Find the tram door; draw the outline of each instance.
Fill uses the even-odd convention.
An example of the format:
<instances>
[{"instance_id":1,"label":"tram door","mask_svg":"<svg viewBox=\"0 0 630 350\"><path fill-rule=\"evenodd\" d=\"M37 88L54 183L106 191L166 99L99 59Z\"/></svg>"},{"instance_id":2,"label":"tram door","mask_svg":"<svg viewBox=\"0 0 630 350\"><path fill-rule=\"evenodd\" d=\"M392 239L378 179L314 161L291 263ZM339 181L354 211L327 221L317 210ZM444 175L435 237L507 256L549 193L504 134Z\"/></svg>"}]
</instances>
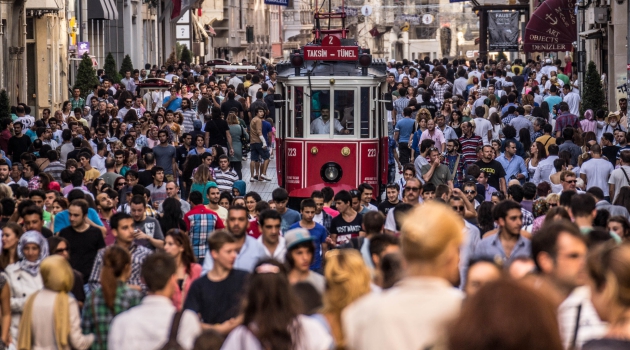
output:
<instances>
[{"instance_id":1,"label":"tram door","mask_svg":"<svg viewBox=\"0 0 630 350\"><path fill-rule=\"evenodd\" d=\"M286 122L289 117L289 110L288 105L291 99L290 94L291 88L286 88L288 87L279 81L276 85L276 94L280 94L283 98L278 99L276 95L275 100L277 102L281 101L282 102L275 105L280 108L276 108L276 118L275 122L276 134L276 168L278 185L284 188L284 177L286 173L284 157L284 142L286 138L286 132L285 128Z\"/></svg>"}]
</instances>

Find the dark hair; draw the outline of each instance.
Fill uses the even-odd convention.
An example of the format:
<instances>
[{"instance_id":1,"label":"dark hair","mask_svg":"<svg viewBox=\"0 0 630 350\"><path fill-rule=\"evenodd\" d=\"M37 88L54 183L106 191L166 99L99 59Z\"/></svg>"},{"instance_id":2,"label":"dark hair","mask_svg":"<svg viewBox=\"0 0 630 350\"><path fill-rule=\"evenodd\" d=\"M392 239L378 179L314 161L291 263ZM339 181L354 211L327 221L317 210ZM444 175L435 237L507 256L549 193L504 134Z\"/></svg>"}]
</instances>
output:
<instances>
[{"instance_id":1,"label":"dark hair","mask_svg":"<svg viewBox=\"0 0 630 350\"><path fill-rule=\"evenodd\" d=\"M87 201L84 199L76 199L71 201L70 206L75 206L80 208L82 212L83 216L85 216L87 215L89 206Z\"/></svg>"},{"instance_id":2,"label":"dark hair","mask_svg":"<svg viewBox=\"0 0 630 350\"><path fill-rule=\"evenodd\" d=\"M483 201L477 208L477 212L478 226L482 235L487 232L491 231L495 229L494 224L494 220L492 214L494 206L494 203L489 201Z\"/></svg>"},{"instance_id":3,"label":"dark hair","mask_svg":"<svg viewBox=\"0 0 630 350\"><path fill-rule=\"evenodd\" d=\"M308 198L303 200L302 199L300 206L300 211L302 211L306 208L312 208L316 209L317 206L314 200L310 198Z\"/></svg>"},{"instance_id":4,"label":"dark hair","mask_svg":"<svg viewBox=\"0 0 630 350\"><path fill-rule=\"evenodd\" d=\"M598 187L594 186L587 190L586 192L591 195L596 199L599 201L600 200L604 199L604 193L602 189Z\"/></svg>"},{"instance_id":5,"label":"dark hair","mask_svg":"<svg viewBox=\"0 0 630 350\"><path fill-rule=\"evenodd\" d=\"M380 256L387 247L394 245L399 246L400 242L398 238L394 236L386 234L380 234L376 235L369 240L370 243L369 248L370 258L374 255ZM372 260L373 264L375 262Z\"/></svg>"},{"instance_id":6,"label":"dark hair","mask_svg":"<svg viewBox=\"0 0 630 350\"><path fill-rule=\"evenodd\" d=\"M352 199L351 193L345 190L341 190L335 194L334 199L336 201L340 201L344 203L349 203L353 200Z\"/></svg>"},{"instance_id":7,"label":"dark hair","mask_svg":"<svg viewBox=\"0 0 630 350\"><path fill-rule=\"evenodd\" d=\"M132 204L137 204L135 205L141 204L146 207L147 204L145 199L144 196L140 195L133 195L130 202L130 206Z\"/></svg>"},{"instance_id":8,"label":"dark hair","mask_svg":"<svg viewBox=\"0 0 630 350\"><path fill-rule=\"evenodd\" d=\"M257 220L260 225L260 226L264 226L266 220L270 219L275 220L280 220L281 222L282 218L281 215L275 210L268 209L260 212L259 212ZM270 205L269 204L265 202L259 202L262 203L266 203L268 207Z\"/></svg>"},{"instance_id":9,"label":"dark hair","mask_svg":"<svg viewBox=\"0 0 630 350\"><path fill-rule=\"evenodd\" d=\"M173 228L166 231L165 238L169 236L173 238L173 239L177 245L183 248L181 255L181 260L182 264L186 267L186 273L190 275L191 273L192 264L196 263L196 258L193 252L191 242L189 236L183 231L178 228Z\"/></svg>"},{"instance_id":10,"label":"dark hair","mask_svg":"<svg viewBox=\"0 0 630 350\"><path fill-rule=\"evenodd\" d=\"M522 202L524 196L524 192L522 186L514 184L508 187L508 194L512 196L512 198L515 202L520 203Z\"/></svg>"},{"instance_id":11,"label":"dark hair","mask_svg":"<svg viewBox=\"0 0 630 350\"><path fill-rule=\"evenodd\" d=\"M298 249L303 248L307 248L311 254L312 258L310 263L312 264L313 261L315 257L314 255L315 253L315 247L313 241L306 241L295 245L288 249L287 250L285 259L287 264L290 269L293 269L295 265L295 262L292 256L292 252Z\"/></svg>"},{"instance_id":12,"label":"dark hair","mask_svg":"<svg viewBox=\"0 0 630 350\"><path fill-rule=\"evenodd\" d=\"M321 189L321 193L323 194L325 203L326 202L331 202L329 201L333 200L335 194L333 189L331 187L327 186L326 186Z\"/></svg>"},{"instance_id":13,"label":"dark hair","mask_svg":"<svg viewBox=\"0 0 630 350\"><path fill-rule=\"evenodd\" d=\"M162 231L168 231L172 229L179 229L180 225L183 215L181 207L181 202L177 199L169 197L162 202L163 214L159 221Z\"/></svg>"},{"instance_id":14,"label":"dark hair","mask_svg":"<svg viewBox=\"0 0 630 350\"><path fill-rule=\"evenodd\" d=\"M500 219L505 219L509 211L515 209L521 210L521 205L515 201L509 200L502 200L501 202L497 203L494 207L492 211L493 219L496 221Z\"/></svg>"},{"instance_id":15,"label":"dark hair","mask_svg":"<svg viewBox=\"0 0 630 350\"><path fill-rule=\"evenodd\" d=\"M131 215L128 214L123 211L119 212L118 212L111 217L109 222L111 229L115 229L118 230L118 227L121 220L128 219L132 219Z\"/></svg>"},{"instance_id":16,"label":"dark hair","mask_svg":"<svg viewBox=\"0 0 630 350\"><path fill-rule=\"evenodd\" d=\"M488 283L464 303L460 315L449 327L448 344L448 349L469 350L475 349L532 350L538 349L563 350L556 313L557 309L549 299L541 293L528 287L521 282L514 280L503 278L499 280ZM489 308L490 303L496 307ZM518 332L513 331L518 328Z\"/></svg>"},{"instance_id":17,"label":"dark hair","mask_svg":"<svg viewBox=\"0 0 630 350\"><path fill-rule=\"evenodd\" d=\"M131 257L129 252L125 249L116 245L113 245L106 248L103 257L103 266L101 272L100 279L101 289L105 303L112 313L114 311L114 304L116 296L116 292L118 287L118 280L122 275L131 263Z\"/></svg>"},{"instance_id":18,"label":"dark hair","mask_svg":"<svg viewBox=\"0 0 630 350\"><path fill-rule=\"evenodd\" d=\"M570 207L572 213L574 217L582 217L587 216L592 214L596 207L596 202L593 196L589 194L583 193L585 194L577 194L572 197Z\"/></svg>"},{"instance_id":19,"label":"dark hair","mask_svg":"<svg viewBox=\"0 0 630 350\"><path fill-rule=\"evenodd\" d=\"M585 238L580 232L579 228L568 220L561 220L557 221L554 221L548 224L543 224L543 227L531 238L531 247L532 257L537 267L540 271L540 267L538 257L542 252L546 253L555 260L557 252L557 242L560 234L565 233L570 235L586 244ZM546 216L550 215L552 210L557 208L552 208Z\"/></svg>"},{"instance_id":20,"label":"dark hair","mask_svg":"<svg viewBox=\"0 0 630 350\"><path fill-rule=\"evenodd\" d=\"M370 211L363 215L362 221L366 234L377 234L381 233L385 222L385 216L379 211Z\"/></svg>"},{"instance_id":21,"label":"dark hair","mask_svg":"<svg viewBox=\"0 0 630 350\"><path fill-rule=\"evenodd\" d=\"M4 246L2 249L2 254L0 254L0 266L3 270L9 265L11 258L13 258L14 262L20 261L17 252L16 248L13 257L11 257L8 250ZM24 232L22 226L14 222L7 222L3 228L11 229L16 235L18 241Z\"/></svg>"},{"instance_id":22,"label":"dark hair","mask_svg":"<svg viewBox=\"0 0 630 350\"><path fill-rule=\"evenodd\" d=\"M162 252L157 252L147 256L142 266L141 272L141 276L150 292L156 292L164 289L169 282L176 271L177 267L173 258L167 254Z\"/></svg>"},{"instance_id":23,"label":"dark hair","mask_svg":"<svg viewBox=\"0 0 630 350\"><path fill-rule=\"evenodd\" d=\"M199 205L203 203L203 195L198 191L194 191L190 193L189 197L189 201L194 205Z\"/></svg>"},{"instance_id":24,"label":"dark hair","mask_svg":"<svg viewBox=\"0 0 630 350\"><path fill-rule=\"evenodd\" d=\"M559 202L560 206L566 207L570 207L572 198L574 196L577 194L575 191L563 191L560 195Z\"/></svg>"},{"instance_id":25,"label":"dark hair","mask_svg":"<svg viewBox=\"0 0 630 350\"><path fill-rule=\"evenodd\" d=\"M274 260L263 260L254 268L254 272L250 277L245 299L243 314L243 323L256 337L259 342L269 349L286 350L294 349L300 338L299 323L295 322L298 315L298 302L293 294L283 265ZM278 273L256 273L260 266L270 266L278 270Z\"/></svg>"},{"instance_id":26,"label":"dark hair","mask_svg":"<svg viewBox=\"0 0 630 350\"><path fill-rule=\"evenodd\" d=\"M289 196L287 191L283 188L276 188L272 193L272 199L276 202L282 202L288 200Z\"/></svg>"}]
</instances>

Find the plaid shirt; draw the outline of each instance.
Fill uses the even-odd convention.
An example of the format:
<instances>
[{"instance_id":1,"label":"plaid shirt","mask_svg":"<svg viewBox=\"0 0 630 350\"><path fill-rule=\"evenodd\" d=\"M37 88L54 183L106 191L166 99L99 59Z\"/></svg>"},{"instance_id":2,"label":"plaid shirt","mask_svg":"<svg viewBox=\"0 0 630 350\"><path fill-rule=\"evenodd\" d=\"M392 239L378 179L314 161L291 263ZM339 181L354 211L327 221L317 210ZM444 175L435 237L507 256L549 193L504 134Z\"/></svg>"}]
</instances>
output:
<instances>
[{"instance_id":1,"label":"plaid shirt","mask_svg":"<svg viewBox=\"0 0 630 350\"><path fill-rule=\"evenodd\" d=\"M522 228L526 228L528 226L533 224L534 220L533 214L529 211L523 208L521 208L522 216L523 214L522 223Z\"/></svg>"},{"instance_id":2,"label":"plaid shirt","mask_svg":"<svg viewBox=\"0 0 630 350\"><path fill-rule=\"evenodd\" d=\"M544 133L541 128L541 130L540 131L534 132L531 136L531 141L532 143L536 141L537 138L543 136L544 134Z\"/></svg>"},{"instance_id":3,"label":"plaid shirt","mask_svg":"<svg viewBox=\"0 0 630 350\"><path fill-rule=\"evenodd\" d=\"M184 220L186 224L192 244L193 252L197 259L199 264L203 265L203 263L207 249L208 249L207 238L215 229L221 229L225 227L223 223L216 212L206 208L203 204L200 204L191 209L189 212L184 215Z\"/></svg>"},{"instance_id":4,"label":"plaid shirt","mask_svg":"<svg viewBox=\"0 0 630 350\"><path fill-rule=\"evenodd\" d=\"M28 182L28 190L39 190L40 188L40 182L41 184L40 177L38 176L33 176Z\"/></svg>"},{"instance_id":5,"label":"plaid shirt","mask_svg":"<svg viewBox=\"0 0 630 350\"><path fill-rule=\"evenodd\" d=\"M144 292L146 290L146 286L141 279L141 268L144 261L148 255L152 254L152 251L146 247L137 245L133 243L130 248L129 251L131 255L131 274L127 282L130 285L136 285L141 287ZM103 264L103 257L106 248L103 248L98 251L91 274L88 280L88 286L90 291L95 291L100 285L100 277Z\"/></svg>"},{"instance_id":6,"label":"plaid shirt","mask_svg":"<svg viewBox=\"0 0 630 350\"><path fill-rule=\"evenodd\" d=\"M578 117L568 112L561 114L556 118L556 122L555 126L554 133L558 131L562 132L567 126L571 126L575 129L581 128Z\"/></svg>"},{"instance_id":7,"label":"plaid shirt","mask_svg":"<svg viewBox=\"0 0 630 350\"><path fill-rule=\"evenodd\" d=\"M70 100L71 102L72 110L74 110L76 108L84 109L83 108L85 105L85 101L83 98L79 97L79 98L77 101L74 97Z\"/></svg>"},{"instance_id":8,"label":"plaid shirt","mask_svg":"<svg viewBox=\"0 0 630 350\"><path fill-rule=\"evenodd\" d=\"M463 155L459 154L459 161L457 164L457 169L453 181L454 185L458 185L458 184L463 182L464 174L465 170L467 166L467 163ZM454 172L455 163L451 164L449 162L449 155L447 155L441 163L449 167L449 173L453 174ZM457 158L454 158L455 162Z\"/></svg>"},{"instance_id":9,"label":"plaid shirt","mask_svg":"<svg viewBox=\"0 0 630 350\"><path fill-rule=\"evenodd\" d=\"M322 211L322 221L320 224L325 227L328 232L330 232L330 227L333 217L329 214L324 211Z\"/></svg>"},{"instance_id":10,"label":"plaid shirt","mask_svg":"<svg viewBox=\"0 0 630 350\"><path fill-rule=\"evenodd\" d=\"M123 283L119 282L116 293L113 305L113 310L108 307L105 301L101 287L95 291L87 298L83 309L81 325L84 334L95 334L95 338L91 348L93 350L107 350L108 347L107 340L109 329L111 322L115 316L137 305L139 305L142 297L141 293L136 290L130 288Z\"/></svg>"},{"instance_id":11,"label":"plaid shirt","mask_svg":"<svg viewBox=\"0 0 630 350\"><path fill-rule=\"evenodd\" d=\"M517 115L513 114L509 114L509 115L502 119L502 123L505 125L509 124L512 120L513 119L517 117Z\"/></svg>"},{"instance_id":12,"label":"plaid shirt","mask_svg":"<svg viewBox=\"0 0 630 350\"><path fill-rule=\"evenodd\" d=\"M444 93L447 91L451 91L453 87L453 86L450 82L446 81L444 84L440 84L435 81L434 81L430 84L429 88L433 90L435 94L435 98L440 101L440 107L444 100Z\"/></svg>"},{"instance_id":13,"label":"plaid shirt","mask_svg":"<svg viewBox=\"0 0 630 350\"><path fill-rule=\"evenodd\" d=\"M398 120L403 118L403 114L404 108L406 108L407 107L409 103L409 99L405 96L404 96L397 99L393 102L393 107L395 108L396 112L396 119Z\"/></svg>"}]
</instances>

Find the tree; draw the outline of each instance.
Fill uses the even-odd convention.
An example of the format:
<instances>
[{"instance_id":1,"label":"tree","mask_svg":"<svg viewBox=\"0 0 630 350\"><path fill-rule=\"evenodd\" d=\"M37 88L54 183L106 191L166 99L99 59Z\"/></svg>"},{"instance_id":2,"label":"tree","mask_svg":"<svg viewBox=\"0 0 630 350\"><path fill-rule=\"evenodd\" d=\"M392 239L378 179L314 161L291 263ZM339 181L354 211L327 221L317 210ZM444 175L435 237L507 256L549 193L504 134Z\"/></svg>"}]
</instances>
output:
<instances>
[{"instance_id":1,"label":"tree","mask_svg":"<svg viewBox=\"0 0 630 350\"><path fill-rule=\"evenodd\" d=\"M174 48L170 55L165 64L167 67L173 65L171 66L176 66L178 61L177 57L176 56L176 52Z\"/></svg>"},{"instance_id":2,"label":"tree","mask_svg":"<svg viewBox=\"0 0 630 350\"><path fill-rule=\"evenodd\" d=\"M92 60L87 53L84 53L80 64L78 69L77 76L75 82L74 89L78 88L81 92L81 97L85 98L92 90L94 86L99 83L99 81L93 66Z\"/></svg>"},{"instance_id":3,"label":"tree","mask_svg":"<svg viewBox=\"0 0 630 350\"><path fill-rule=\"evenodd\" d=\"M4 119L5 118L11 118L10 109L10 101L8 95L8 93L4 89L0 91L0 120Z\"/></svg>"},{"instance_id":4,"label":"tree","mask_svg":"<svg viewBox=\"0 0 630 350\"><path fill-rule=\"evenodd\" d=\"M179 59L183 62L187 62L185 63L190 64L192 63L192 54L188 47L184 45L181 54L181 59Z\"/></svg>"},{"instance_id":5,"label":"tree","mask_svg":"<svg viewBox=\"0 0 630 350\"><path fill-rule=\"evenodd\" d=\"M584 83L584 90L582 93L582 113L590 108L594 113L600 109L607 110L604 91L602 85L600 76L593 61L590 61L588 66Z\"/></svg>"},{"instance_id":6,"label":"tree","mask_svg":"<svg viewBox=\"0 0 630 350\"><path fill-rule=\"evenodd\" d=\"M104 66L105 74L106 75L114 82L112 83L119 83L121 78L118 74L117 65L115 60L111 52L107 55Z\"/></svg>"},{"instance_id":7,"label":"tree","mask_svg":"<svg viewBox=\"0 0 630 350\"><path fill-rule=\"evenodd\" d=\"M133 72L134 69L133 66L131 59L129 55L125 55L124 59L123 59L119 73L121 77L125 77L125 73L128 71Z\"/></svg>"}]
</instances>

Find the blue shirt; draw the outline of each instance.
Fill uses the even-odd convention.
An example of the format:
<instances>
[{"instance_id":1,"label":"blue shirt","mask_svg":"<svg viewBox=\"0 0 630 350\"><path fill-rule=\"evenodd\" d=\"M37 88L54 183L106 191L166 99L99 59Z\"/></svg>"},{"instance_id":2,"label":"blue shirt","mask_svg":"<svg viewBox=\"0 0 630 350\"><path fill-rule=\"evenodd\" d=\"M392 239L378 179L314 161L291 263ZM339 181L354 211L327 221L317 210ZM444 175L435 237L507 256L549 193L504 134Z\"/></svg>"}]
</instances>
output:
<instances>
[{"instance_id":1,"label":"blue shirt","mask_svg":"<svg viewBox=\"0 0 630 350\"><path fill-rule=\"evenodd\" d=\"M475 258L485 258L494 259L498 257L504 262L504 266L509 266L509 264L517 258L524 257L531 257L531 241L521 235L514 247L509 258L506 255L500 240L498 233L483 239L476 245L475 252Z\"/></svg>"},{"instance_id":2,"label":"blue shirt","mask_svg":"<svg viewBox=\"0 0 630 350\"><path fill-rule=\"evenodd\" d=\"M167 110L175 111L179 109L181 109L182 98L178 96L177 98L170 103L168 107L163 107ZM163 105L167 103L169 101L170 97L171 96L168 96L163 99Z\"/></svg>"},{"instance_id":3,"label":"blue shirt","mask_svg":"<svg viewBox=\"0 0 630 350\"><path fill-rule=\"evenodd\" d=\"M561 97L556 95L557 96L549 96L544 99L548 104L549 105L550 113L554 115L555 117L555 115L553 112L553 107L563 101Z\"/></svg>"},{"instance_id":4,"label":"blue shirt","mask_svg":"<svg viewBox=\"0 0 630 350\"><path fill-rule=\"evenodd\" d=\"M301 217L300 213L292 209L288 208L287 207L287 211L283 214L281 214L282 219L281 224L281 233L284 237L284 235L289 229L292 225L300 221Z\"/></svg>"},{"instance_id":5,"label":"blue shirt","mask_svg":"<svg viewBox=\"0 0 630 350\"><path fill-rule=\"evenodd\" d=\"M504 114L507 112L510 106L514 106L515 108L519 106L518 105L514 103L509 103L507 104L502 108L501 113Z\"/></svg>"},{"instance_id":6,"label":"blue shirt","mask_svg":"<svg viewBox=\"0 0 630 350\"><path fill-rule=\"evenodd\" d=\"M268 137L269 137L269 133L272 132L272 125L268 122L266 120L262 120L262 132L264 137L267 144L268 145L270 145L270 141Z\"/></svg>"},{"instance_id":7,"label":"blue shirt","mask_svg":"<svg viewBox=\"0 0 630 350\"><path fill-rule=\"evenodd\" d=\"M498 157L496 159L503 167L506 173L505 177L506 183L509 182L511 176L519 174L523 174L527 179L528 172L523 158L515 154L510 161L505 156L505 152Z\"/></svg>"},{"instance_id":8,"label":"blue shirt","mask_svg":"<svg viewBox=\"0 0 630 350\"><path fill-rule=\"evenodd\" d=\"M420 144L419 140L420 140L422 134L422 130L418 129L413 135L412 144L411 148L414 150L416 155L420 154L419 146Z\"/></svg>"},{"instance_id":9,"label":"blue shirt","mask_svg":"<svg viewBox=\"0 0 630 350\"><path fill-rule=\"evenodd\" d=\"M63 229L71 225L69 218L69 214L68 210L64 210L55 216L54 225L54 232L55 234L59 232ZM103 224L99 217L97 211L92 208L88 208L88 212L87 217L93 222L97 225L103 226Z\"/></svg>"},{"instance_id":10,"label":"blue shirt","mask_svg":"<svg viewBox=\"0 0 630 350\"><path fill-rule=\"evenodd\" d=\"M251 236L247 235L244 243L234 262L233 269L245 270L251 273L259 261L267 257L264 248L261 243ZM202 276L204 275L212 269L214 264L213 259L210 253L210 248L206 252L202 269Z\"/></svg>"},{"instance_id":11,"label":"blue shirt","mask_svg":"<svg viewBox=\"0 0 630 350\"><path fill-rule=\"evenodd\" d=\"M399 138L398 143L407 143L414 131L415 120L409 117L405 117L397 121L395 128L395 131L399 131Z\"/></svg>"},{"instance_id":12,"label":"blue shirt","mask_svg":"<svg viewBox=\"0 0 630 350\"><path fill-rule=\"evenodd\" d=\"M322 265L322 256L321 247L323 243L325 243L326 239L328 236L328 232L325 227L319 224L320 223L315 223L315 227L308 230L310 234L314 239L315 252L313 262L310 267L311 270L316 271L320 269ZM300 228L300 222L294 223L296 224L291 225L289 229Z\"/></svg>"},{"instance_id":13,"label":"blue shirt","mask_svg":"<svg viewBox=\"0 0 630 350\"><path fill-rule=\"evenodd\" d=\"M395 165L394 150L396 147L396 143L394 139L393 138L389 138L388 141L388 165Z\"/></svg>"}]
</instances>

